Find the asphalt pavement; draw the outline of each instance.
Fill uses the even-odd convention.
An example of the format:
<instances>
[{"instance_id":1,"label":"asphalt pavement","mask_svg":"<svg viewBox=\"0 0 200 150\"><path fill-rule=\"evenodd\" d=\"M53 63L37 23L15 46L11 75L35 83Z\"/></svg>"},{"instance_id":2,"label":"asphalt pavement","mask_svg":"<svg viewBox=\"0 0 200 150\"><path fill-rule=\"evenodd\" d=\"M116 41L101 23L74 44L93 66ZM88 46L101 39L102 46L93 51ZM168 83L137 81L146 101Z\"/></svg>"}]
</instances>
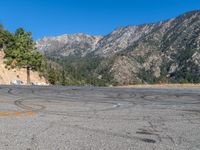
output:
<instances>
[{"instance_id":1,"label":"asphalt pavement","mask_svg":"<svg viewBox=\"0 0 200 150\"><path fill-rule=\"evenodd\" d=\"M108 88L86 87L42 87L32 86L28 87L22 86L0 86L0 150L200 150L200 89L145 89L123 88Z\"/></svg>"}]
</instances>

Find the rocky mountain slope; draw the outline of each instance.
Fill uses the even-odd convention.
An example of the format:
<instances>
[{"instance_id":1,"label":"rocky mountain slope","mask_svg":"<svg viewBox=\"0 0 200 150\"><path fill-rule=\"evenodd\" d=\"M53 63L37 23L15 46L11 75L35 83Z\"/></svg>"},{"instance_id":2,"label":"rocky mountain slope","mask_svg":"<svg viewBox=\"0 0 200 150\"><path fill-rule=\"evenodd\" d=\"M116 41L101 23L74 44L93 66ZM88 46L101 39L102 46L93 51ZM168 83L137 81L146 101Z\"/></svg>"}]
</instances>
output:
<instances>
[{"instance_id":1,"label":"rocky mountain slope","mask_svg":"<svg viewBox=\"0 0 200 150\"><path fill-rule=\"evenodd\" d=\"M154 24L154 29L137 41L131 46L124 50L122 54L117 56L115 59L112 71L115 77L118 82L126 84L130 83L140 82L141 80L154 83L153 82L157 81L164 82L168 81L189 82L200 82L200 18L200 11L193 11L180 16L174 19L172 19L162 22ZM127 78L130 80L122 80L122 78ZM117 68L121 68L120 70Z\"/></svg>"},{"instance_id":2,"label":"rocky mountain slope","mask_svg":"<svg viewBox=\"0 0 200 150\"><path fill-rule=\"evenodd\" d=\"M71 35L65 35L54 37L46 37L40 40L36 41L36 45L38 50L41 52L46 54L47 55L58 54L63 56L76 55L81 56L85 56L86 54L91 52L95 50L97 42L103 37L99 36L92 36L84 34L75 34Z\"/></svg>"},{"instance_id":3,"label":"rocky mountain slope","mask_svg":"<svg viewBox=\"0 0 200 150\"><path fill-rule=\"evenodd\" d=\"M77 39L77 35L67 35L63 36L66 42L59 42L60 37L50 38L45 38L37 42L37 46L39 50L49 54L52 56L56 55L69 56L69 54L76 56L101 58L101 60L94 70L90 70L92 75L93 74L103 79L107 78L108 74L110 75L109 79L111 78L118 84L152 83L159 82L200 82L200 11L191 11L175 18L160 22L135 26L129 26L117 29L106 36L102 37L91 37L87 35L82 35L81 41Z\"/></svg>"}]
</instances>

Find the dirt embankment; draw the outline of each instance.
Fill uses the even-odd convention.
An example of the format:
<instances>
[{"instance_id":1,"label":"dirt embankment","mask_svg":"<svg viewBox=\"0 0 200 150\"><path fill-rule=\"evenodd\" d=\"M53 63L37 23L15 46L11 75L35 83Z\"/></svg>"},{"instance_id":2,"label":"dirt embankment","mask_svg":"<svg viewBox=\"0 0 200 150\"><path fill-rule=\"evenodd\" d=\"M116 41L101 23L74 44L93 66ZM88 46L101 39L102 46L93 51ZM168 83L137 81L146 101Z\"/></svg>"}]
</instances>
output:
<instances>
[{"instance_id":1,"label":"dirt embankment","mask_svg":"<svg viewBox=\"0 0 200 150\"><path fill-rule=\"evenodd\" d=\"M0 49L0 84L4 84L9 85L11 81L18 80L22 81L25 85L27 81L27 74L26 69L22 68L23 69L17 69L19 68L11 69L5 67L7 66L3 63L4 59L3 60L4 56L3 50L2 52ZM45 78L41 77L40 77L38 72L35 72L31 71L31 82L36 83L43 85L47 84L46 83L46 82Z\"/></svg>"}]
</instances>

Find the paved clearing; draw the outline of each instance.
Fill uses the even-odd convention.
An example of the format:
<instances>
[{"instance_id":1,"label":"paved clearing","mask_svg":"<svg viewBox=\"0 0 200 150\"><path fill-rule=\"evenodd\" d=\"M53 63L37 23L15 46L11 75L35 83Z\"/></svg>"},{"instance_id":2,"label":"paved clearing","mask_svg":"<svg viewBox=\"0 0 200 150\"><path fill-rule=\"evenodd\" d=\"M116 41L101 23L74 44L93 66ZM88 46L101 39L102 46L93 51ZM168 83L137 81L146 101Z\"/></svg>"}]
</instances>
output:
<instances>
[{"instance_id":1,"label":"paved clearing","mask_svg":"<svg viewBox=\"0 0 200 150\"><path fill-rule=\"evenodd\" d=\"M133 89L81 87L26 87L0 86L0 149L3 150L90 150L179 150L200 150L200 89L171 90L157 89Z\"/></svg>"}]
</instances>

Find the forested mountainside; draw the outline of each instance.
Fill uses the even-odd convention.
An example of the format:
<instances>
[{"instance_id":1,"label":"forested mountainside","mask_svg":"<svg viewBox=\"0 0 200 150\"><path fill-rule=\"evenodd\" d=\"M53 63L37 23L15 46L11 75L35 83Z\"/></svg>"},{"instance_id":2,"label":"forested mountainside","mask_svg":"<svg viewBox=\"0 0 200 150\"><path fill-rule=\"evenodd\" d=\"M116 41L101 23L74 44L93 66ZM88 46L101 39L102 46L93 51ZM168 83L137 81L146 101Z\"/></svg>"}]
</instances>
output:
<instances>
[{"instance_id":1,"label":"forested mountainside","mask_svg":"<svg viewBox=\"0 0 200 150\"><path fill-rule=\"evenodd\" d=\"M37 41L37 45L38 51L42 52L50 59L60 64L64 69L65 74L72 76L76 81L80 81L79 83L99 85L108 85L112 84L123 85L142 83L156 83L181 82L185 83L189 82L194 83L200 82L200 10L192 11L171 19L164 21L142 25L122 27L105 36L92 36L81 34L59 36L57 37L46 37Z\"/></svg>"}]
</instances>

